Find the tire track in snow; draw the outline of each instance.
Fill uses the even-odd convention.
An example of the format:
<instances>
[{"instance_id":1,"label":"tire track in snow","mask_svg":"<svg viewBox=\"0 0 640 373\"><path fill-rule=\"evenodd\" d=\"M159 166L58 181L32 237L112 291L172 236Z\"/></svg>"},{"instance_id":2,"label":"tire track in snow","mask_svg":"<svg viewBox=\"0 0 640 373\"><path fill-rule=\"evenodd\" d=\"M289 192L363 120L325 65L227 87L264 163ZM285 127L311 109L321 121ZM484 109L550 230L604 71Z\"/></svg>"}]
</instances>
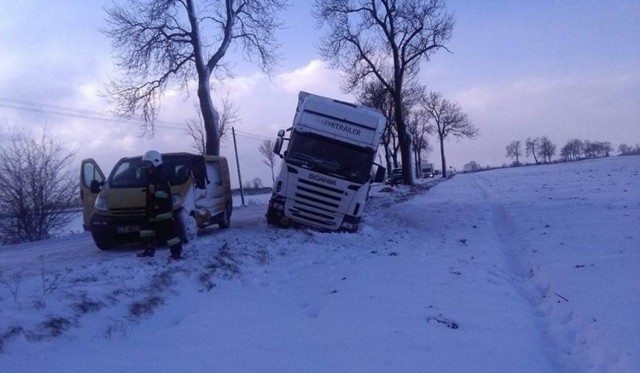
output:
<instances>
[{"instance_id":1,"label":"tire track in snow","mask_svg":"<svg viewBox=\"0 0 640 373\"><path fill-rule=\"evenodd\" d=\"M401 257L413 256L416 268L420 266L425 278L424 285L425 299L429 299L426 314L427 320L441 319L454 321L459 327L455 333L443 333L437 337L443 348L432 363L437 366L459 354L470 359L479 359L483 362L475 365L475 371L488 371L552 372L561 370L543 330L542 316L514 283L519 280L503 255L504 249L496 249L502 244L495 230L492 210L480 190L467 175L462 175L427 193L418 193L395 203L379 206L379 211L369 211L376 215L374 230L387 231L384 235L395 237L394 250L398 251ZM465 339L466 346L460 346L456 337ZM454 363L446 369L458 372ZM405 270L414 266L410 263ZM396 227L390 232L389 227Z\"/></svg>"},{"instance_id":2,"label":"tire track in snow","mask_svg":"<svg viewBox=\"0 0 640 373\"><path fill-rule=\"evenodd\" d=\"M576 311L568 304L568 300L560 295L553 283L547 283L540 281L537 275L539 265L530 257L528 245L516 224L518 219L508 212L508 208L491 189L491 183L482 176L472 174L473 182L482 193L486 205L493 217L492 222L497 235L500 241L498 246L502 251L513 277L513 285L518 291L530 304L534 316L547 345L546 351L549 356L564 372L583 372L597 369L591 361L606 348L598 345L598 331L588 323L581 320Z\"/></svg>"}]
</instances>

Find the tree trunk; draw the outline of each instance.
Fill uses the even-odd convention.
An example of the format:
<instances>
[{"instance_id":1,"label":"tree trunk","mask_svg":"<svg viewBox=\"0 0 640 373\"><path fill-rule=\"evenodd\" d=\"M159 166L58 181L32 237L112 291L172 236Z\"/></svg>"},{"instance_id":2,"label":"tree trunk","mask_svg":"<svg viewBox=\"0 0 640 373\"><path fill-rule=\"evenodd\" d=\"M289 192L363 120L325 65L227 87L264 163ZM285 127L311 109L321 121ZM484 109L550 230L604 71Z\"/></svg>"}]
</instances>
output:
<instances>
[{"instance_id":1,"label":"tree trunk","mask_svg":"<svg viewBox=\"0 0 640 373\"><path fill-rule=\"evenodd\" d=\"M192 0L187 0L187 11L189 20L192 30L192 43L197 74L198 74L198 97L205 129L206 137L205 154L210 155L219 155L220 132L219 129L219 116L213 105L211 94L209 81L212 69L204 60L199 30L198 20L195 13L195 7Z\"/></svg>"},{"instance_id":2,"label":"tree trunk","mask_svg":"<svg viewBox=\"0 0 640 373\"><path fill-rule=\"evenodd\" d=\"M402 91L398 90L394 96L394 104L396 108L395 113L396 129L397 127L399 147L401 155L403 182L407 185L411 185L413 184L411 161L411 144L408 140L408 136L406 132L406 128L402 111L402 97L397 93Z\"/></svg>"},{"instance_id":3,"label":"tree trunk","mask_svg":"<svg viewBox=\"0 0 640 373\"><path fill-rule=\"evenodd\" d=\"M210 155L219 155L220 147L219 116L213 105L208 78L203 78L199 76L198 92L198 96L203 119L205 129L206 137L205 154Z\"/></svg>"},{"instance_id":4,"label":"tree trunk","mask_svg":"<svg viewBox=\"0 0 640 373\"><path fill-rule=\"evenodd\" d=\"M275 185L275 181L274 166L275 166L272 162L270 169L271 167L272 181L272 189Z\"/></svg>"},{"instance_id":5,"label":"tree trunk","mask_svg":"<svg viewBox=\"0 0 640 373\"><path fill-rule=\"evenodd\" d=\"M439 136L440 148L441 158L442 172L443 178L447 178L446 162L445 158L444 145L444 140L442 136Z\"/></svg>"}]
</instances>

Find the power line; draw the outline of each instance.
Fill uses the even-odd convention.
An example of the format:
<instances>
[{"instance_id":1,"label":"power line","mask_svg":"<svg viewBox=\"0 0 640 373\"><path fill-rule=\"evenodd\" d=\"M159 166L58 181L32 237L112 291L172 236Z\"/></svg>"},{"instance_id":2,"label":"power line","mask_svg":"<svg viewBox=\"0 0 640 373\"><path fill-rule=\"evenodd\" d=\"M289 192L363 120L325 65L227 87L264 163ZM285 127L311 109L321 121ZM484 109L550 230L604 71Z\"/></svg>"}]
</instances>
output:
<instances>
[{"instance_id":1,"label":"power line","mask_svg":"<svg viewBox=\"0 0 640 373\"><path fill-rule=\"evenodd\" d=\"M4 97L0 97L0 107L26 111L72 117L83 119L89 119L124 124L128 122L134 122L143 125L144 121L134 118L126 119L109 114L88 110L79 109L36 102L9 98ZM183 127L180 123L165 121L156 121L158 127L172 129L180 129Z\"/></svg>"},{"instance_id":2,"label":"power line","mask_svg":"<svg viewBox=\"0 0 640 373\"><path fill-rule=\"evenodd\" d=\"M96 120L113 123L124 124L132 122L139 125L144 124L144 121L133 118L128 119L115 116L110 114L94 111L63 106L54 105L31 101L22 100L4 97L0 97L0 108L6 108L25 111L63 116L84 119ZM176 122L162 121L155 121L157 127L162 128L178 130L183 129L184 125ZM269 138L244 131L236 130L236 135L259 141L269 140Z\"/></svg>"},{"instance_id":3,"label":"power line","mask_svg":"<svg viewBox=\"0 0 640 373\"><path fill-rule=\"evenodd\" d=\"M255 140L261 141L270 140L267 137L254 134L239 130L236 129L235 131L237 136L240 136L248 138Z\"/></svg>"}]
</instances>

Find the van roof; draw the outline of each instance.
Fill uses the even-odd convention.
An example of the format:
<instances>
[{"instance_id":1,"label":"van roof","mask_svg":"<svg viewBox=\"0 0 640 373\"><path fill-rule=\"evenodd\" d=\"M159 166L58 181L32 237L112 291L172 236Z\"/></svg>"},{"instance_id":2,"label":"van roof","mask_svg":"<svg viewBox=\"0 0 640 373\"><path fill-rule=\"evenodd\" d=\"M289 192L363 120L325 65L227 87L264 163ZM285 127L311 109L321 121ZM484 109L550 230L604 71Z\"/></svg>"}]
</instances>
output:
<instances>
[{"instance_id":1,"label":"van roof","mask_svg":"<svg viewBox=\"0 0 640 373\"><path fill-rule=\"evenodd\" d=\"M202 156L204 155L195 154L187 152L171 152L167 153L161 153L162 157L182 156L195 157L193 158L199 157L203 157L208 161L215 161L225 157L221 156L207 155ZM120 160L125 159L133 159L142 158L142 155L139 155L135 156L124 157Z\"/></svg>"}]
</instances>

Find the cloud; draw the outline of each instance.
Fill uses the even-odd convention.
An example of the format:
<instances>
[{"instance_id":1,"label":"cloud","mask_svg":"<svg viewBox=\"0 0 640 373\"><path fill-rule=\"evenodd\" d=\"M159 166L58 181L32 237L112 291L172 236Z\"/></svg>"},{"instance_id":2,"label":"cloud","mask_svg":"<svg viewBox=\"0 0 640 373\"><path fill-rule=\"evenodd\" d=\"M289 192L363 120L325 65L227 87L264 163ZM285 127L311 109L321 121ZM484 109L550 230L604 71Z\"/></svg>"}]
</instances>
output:
<instances>
[{"instance_id":1,"label":"cloud","mask_svg":"<svg viewBox=\"0 0 640 373\"><path fill-rule=\"evenodd\" d=\"M472 87L453 95L452 99L460 103L464 111L468 113L472 121L482 132L481 137L473 141L453 142L445 147L451 161L459 167L472 159L484 164L498 165L508 161L504 154L504 147L511 141L546 135L559 147L563 146L568 140L574 138L597 141L609 141L616 145L624 142L635 143L640 141L640 105L640 74L621 71L613 71L607 74L576 77L518 79L501 84Z\"/></svg>"},{"instance_id":2,"label":"cloud","mask_svg":"<svg viewBox=\"0 0 640 373\"><path fill-rule=\"evenodd\" d=\"M309 91L320 94L338 98L344 98L348 96L339 89L341 77L339 72L328 67L326 63L320 60L312 60L302 67L289 72L281 73L276 77L275 82L279 88L286 92L297 93L300 91Z\"/></svg>"}]
</instances>

